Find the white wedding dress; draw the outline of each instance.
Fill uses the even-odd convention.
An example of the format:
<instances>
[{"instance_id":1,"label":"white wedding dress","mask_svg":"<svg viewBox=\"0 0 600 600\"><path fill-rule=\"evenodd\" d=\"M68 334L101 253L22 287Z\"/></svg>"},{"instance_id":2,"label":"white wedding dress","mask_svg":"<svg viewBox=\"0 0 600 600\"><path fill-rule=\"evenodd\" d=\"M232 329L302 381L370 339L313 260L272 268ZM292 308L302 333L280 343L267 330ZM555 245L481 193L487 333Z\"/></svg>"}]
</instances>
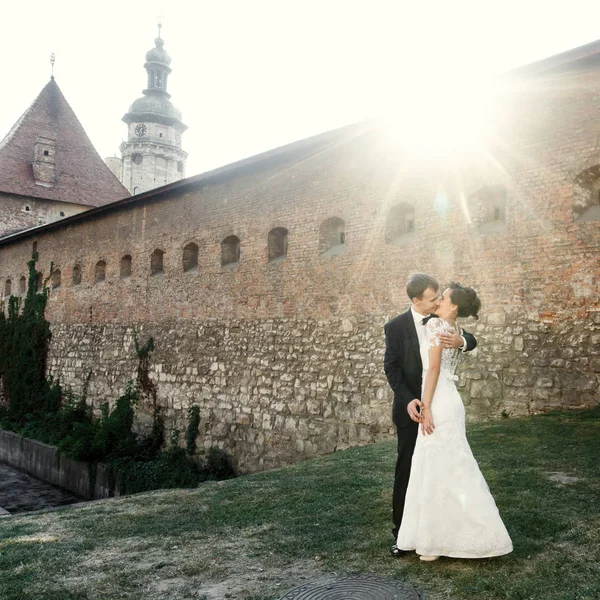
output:
<instances>
[{"instance_id":1,"label":"white wedding dress","mask_svg":"<svg viewBox=\"0 0 600 600\"><path fill-rule=\"evenodd\" d=\"M432 416L435 429L431 435L423 435L420 427L412 460L411 471L402 521L396 545L403 550L415 550L418 555L466 558L480 558L504 555L512 551L512 542L502 521L493 498L466 439L464 406L455 385L459 351L455 349L443 349L440 374L431 405ZM429 364L429 349L431 345L439 345L438 333L453 331L453 326L439 317L427 321L425 341L421 345L424 385Z\"/></svg>"}]
</instances>

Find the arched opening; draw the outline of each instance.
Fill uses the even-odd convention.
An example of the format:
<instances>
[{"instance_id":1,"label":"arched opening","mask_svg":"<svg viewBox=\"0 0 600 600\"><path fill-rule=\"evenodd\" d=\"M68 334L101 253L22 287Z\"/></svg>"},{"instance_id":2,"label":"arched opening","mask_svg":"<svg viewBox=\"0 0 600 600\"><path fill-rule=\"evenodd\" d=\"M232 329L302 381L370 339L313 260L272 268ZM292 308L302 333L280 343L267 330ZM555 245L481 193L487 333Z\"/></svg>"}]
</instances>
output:
<instances>
[{"instance_id":1,"label":"arched opening","mask_svg":"<svg viewBox=\"0 0 600 600\"><path fill-rule=\"evenodd\" d=\"M43 287L43 274L40 272L38 272L36 278L36 292L41 292Z\"/></svg>"},{"instance_id":2,"label":"arched opening","mask_svg":"<svg viewBox=\"0 0 600 600\"><path fill-rule=\"evenodd\" d=\"M182 261L183 259L183 272L191 272L197 270L198 264L198 247L195 243L191 242L184 247L183 252Z\"/></svg>"},{"instance_id":3,"label":"arched opening","mask_svg":"<svg viewBox=\"0 0 600 600\"><path fill-rule=\"evenodd\" d=\"M99 283L105 281L106 273L106 265L105 261L101 261L96 262L98 263L95 266L95 282Z\"/></svg>"},{"instance_id":4,"label":"arched opening","mask_svg":"<svg viewBox=\"0 0 600 600\"><path fill-rule=\"evenodd\" d=\"M573 216L574 220L583 221L591 221L600 220L600 164L592 166L579 174L575 180L573 198Z\"/></svg>"},{"instance_id":5,"label":"arched opening","mask_svg":"<svg viewBox=\"0 0 600 600\"><path fill-rule=\"evenodd\" d=\"M344 252L345 244L345 223L341 218L335 217L331 217L322 223L319 230L319 253L323 254L327 253L332 255Z\"/></svg>"},{"instance_id":6,"label":"arched opening","mask_svg":"<svg viewBox=\"0 0 600 600\"><path fill-rule=\"evenodd\" d=\"M12 283L10 279L7 279L5 283L4 295L5 297L9 297L11 295L12 291Z\"/></svg>"},{"instance_id":7,"label":"arched opening","mask_svg":"<svg viewBox=\"0 0 600 600\"><path fill-rule=\"evenodd\" d=\"M78 263L73 267L72 274L72 284L75 286L81 284L82 278L82 274L81 267Z\"/></svg>"},{"instance_id":8,"label":"arched opening","mask_svg":"<svg viewBox=\"0 0 600 600\"><path fill-rule=\"evenodd\" d=\"M19 291L20 295L24 295L26 293L27 289L27 279L25 276L21 276L20 280L19 281Z\"/></svg>"},{"instance_id":9,"label":"arched opening","mask_svg":"<svg viewBox=\"0 0 600 600\"><path fill-rule=\"evenodd\" d=\"M158 275L164 273L164 253L161 249L156 249L151 256L151 275Z\"/></svg>"},{"instance_id":10,"label":"arched opening","mask_svg":"<svg viewBox=\"0 0 600 600\"><path fill-rule=\"evenodd\" d=\"M120 278L127 278L131 276L132 270L132 257L129 255L124 255L120 261Z\"/></svg>"},{"instance_id":11,"label":"arched opening","mask_svg":"<svg viewBox=\"0 0 600 600\"><path fill-rule=\"evenodd\" d=\"M501 231L505 228L506 216L507 190L502 186L484 186L468 197L467 201L467 205L470 221L471 231L478 233L490 233Z\"/></svg>"},{"instance_id":12,"label":"arched opening","mask_svg":"<svg viewBox=\"0 0 600 600\"><path fill-rule=\"evenodd\" d=\"M385 242L390 243L402 239L412 238L415 230L415 210L413 205L406 203L400 203L390 208L386 221L385 234Z\"/></svg>"},{"instance_id":13,"label":"arched opening","mask_svg":"<svg viewBox=\"0 0 600 600\"><path fill-rule=\"evenodd\" d=\"M222 266L236 264L239 262L240 254L240 239L233 235L224 239L221 244L221 262Z\"/></svg>"},{"instance_id":14,"label":"arched opening","mask_svg":"<svg viewBox=\"0 0 600 600\"><path fill-rule=\"evenodd\" d=\"M56 289L60 287L61 283L61 273L60 269L59 269L54 268L52 272L51 281L51 285L52 289Z\"/></svg>"},{"instance_id":15,"label":"arched opening","mask_svg":"<svg viewBox=\"0 0 600 600\"><path fill-rule=\"evenodd\" d=\"M279 227L271 230L268 234L268 261L287 256L288 246L288 230L285 228Z\"/></svg>"}]
</instances>

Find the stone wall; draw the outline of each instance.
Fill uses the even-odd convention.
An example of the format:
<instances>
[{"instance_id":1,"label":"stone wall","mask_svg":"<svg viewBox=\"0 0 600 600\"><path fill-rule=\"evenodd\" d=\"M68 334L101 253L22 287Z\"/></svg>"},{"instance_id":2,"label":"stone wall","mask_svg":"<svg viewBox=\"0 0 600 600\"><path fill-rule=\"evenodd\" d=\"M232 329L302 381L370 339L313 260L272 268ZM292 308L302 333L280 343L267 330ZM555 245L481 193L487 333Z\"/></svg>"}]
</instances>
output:
<instances>
[{"instance_id":1,"label":"stone wall","mask_svg":"<svg viewBox=\"0 0 600 600\"><path fill-rule=\"evenodd\" d=\"M86 381L89 399L96 404L106 399L115 399L136 374L135 337L142 343L152 336L157 346L150 362L150 377L157 387L157 396L170 429L185 432L188 408L194 404L201 406L200 448L220 447L230 453L241 471L269 468L297 460L387 438L394 434L391 424L391 393L382 370L384 346L382 334L384 316L317 319L218 320L133 327L118 325L60 325L54 328L50 373L80 394ZM479 340L480 350L462 357L458 386L465 401L469 420L525 415L553 408L590 406L597 402L600 383L600 313L570 322L539 322L536 315L490 314L471 327ZM145 429L151 425L151 406L138 406L138 426Z\"/></svg>"}]
</instances>

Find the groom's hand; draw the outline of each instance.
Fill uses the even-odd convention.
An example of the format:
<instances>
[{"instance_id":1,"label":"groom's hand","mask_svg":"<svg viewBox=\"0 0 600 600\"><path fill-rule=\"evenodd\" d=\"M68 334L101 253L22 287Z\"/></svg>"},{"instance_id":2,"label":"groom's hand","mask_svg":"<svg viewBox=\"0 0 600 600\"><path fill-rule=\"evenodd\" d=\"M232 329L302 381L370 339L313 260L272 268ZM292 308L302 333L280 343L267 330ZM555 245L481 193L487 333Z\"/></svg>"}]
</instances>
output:
<instances>
[{"instance_id":1,"label":"groom's hand","mask_svg":"<svg viewBox=\"0 0 600 600\"><path fill-rule=\"evenodd\" d=\"M413 399L407 406L407 411L410 417L414 422L419 423L421 422L421 416L419 411L421 406L421 401L417 399Z\"/></svg>"},{"instance_id":2,"label":"groom's hand","mask_svg":"<svg viewBox=\"0 0 600 600\"><path fill-rule=\"evenodd\" d=\"M462 348L464 344L464 340L459 332L455 331L456 332L450 333L440 334L439 337L441 341L443 348Z\"/></svg>"}]
</instances>

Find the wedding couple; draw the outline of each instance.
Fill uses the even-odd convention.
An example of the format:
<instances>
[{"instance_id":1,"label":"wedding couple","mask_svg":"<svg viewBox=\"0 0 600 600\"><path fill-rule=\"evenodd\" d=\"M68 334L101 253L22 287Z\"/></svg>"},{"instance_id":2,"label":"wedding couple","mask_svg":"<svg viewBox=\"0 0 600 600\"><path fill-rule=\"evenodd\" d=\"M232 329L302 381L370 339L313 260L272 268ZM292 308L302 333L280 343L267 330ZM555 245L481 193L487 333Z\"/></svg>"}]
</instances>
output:
<instances>
[{"instance_id":1,"label":"wedding couple","mask_svg":"<svg viewBox=\"0 0 600 600\"><path fill-rule=\"evenodd\" d=\"M408 311L389 321L385 326L386 345L384 369L390 385L394 392L393 421L397 430L398 450L393 493L394 542L390 554L398 557L415 550L422 561L433 561L442 556L461 558L480 558L504 555L512 551L512 543L497 508L466 439L464 406L455 385L459 351L472 351L477 345L475 338L455 324L457 317L478 316L480 301L473 289L452 282L440 297L438 282L427 274L417 273L407 283L406 290L412 305Z\"/></svg>"}]
</instances>

